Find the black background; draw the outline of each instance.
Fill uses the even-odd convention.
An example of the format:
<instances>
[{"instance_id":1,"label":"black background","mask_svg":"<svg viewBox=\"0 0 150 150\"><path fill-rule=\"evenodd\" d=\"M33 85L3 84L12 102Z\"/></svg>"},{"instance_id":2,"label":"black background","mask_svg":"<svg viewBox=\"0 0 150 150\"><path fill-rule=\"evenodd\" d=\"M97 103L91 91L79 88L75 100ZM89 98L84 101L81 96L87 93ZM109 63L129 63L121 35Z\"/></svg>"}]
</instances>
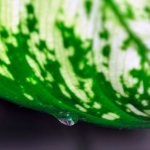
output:
<instances>
[{"instance_id":1,"label":"black background","mask_svg":"<svg viewBox=\"0 0 150 150\"><path fill-rule=\"evenodd\" d=\"M71 127L65 126L60 123L53 117L44 113L39 112L23 108L13 104L7 102L0 99L0 150L150 150L150 129L133 129L135 130L115 129L105 128L92 124L81 122L79 122L75 125Z\"/></svg>"}]
</instances>

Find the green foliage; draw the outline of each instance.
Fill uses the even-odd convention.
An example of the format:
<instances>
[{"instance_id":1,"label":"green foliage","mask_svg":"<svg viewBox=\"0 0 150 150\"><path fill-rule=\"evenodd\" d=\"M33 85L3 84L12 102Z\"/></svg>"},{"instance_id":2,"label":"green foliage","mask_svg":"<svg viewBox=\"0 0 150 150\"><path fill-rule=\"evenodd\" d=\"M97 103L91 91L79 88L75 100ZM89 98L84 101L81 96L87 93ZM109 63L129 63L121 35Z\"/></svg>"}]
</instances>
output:
<instances>
[{"instance_id":1,"label":"green foliage","mask_svg":"<svg viewBox=\"0 0 150 150\"><path fill-rule=\"evenodd\" d=\"M13 4L11 0L0 0L0 96L7 100L22 106L48 113L58 118L63 123L71 125L80 120L98 124L103 126L127 128L150 127L149 117L150 119L150 47L149 43L150 39L150 29L149 0L140 0L140 4L133 5L134 1L122 0L116 2L112 0L103 1L95 0L74 0L67 1L61 0L45 0L41 2L38 0L27 2L23 0L14 0Z\"/></svg>"}]
</instances>

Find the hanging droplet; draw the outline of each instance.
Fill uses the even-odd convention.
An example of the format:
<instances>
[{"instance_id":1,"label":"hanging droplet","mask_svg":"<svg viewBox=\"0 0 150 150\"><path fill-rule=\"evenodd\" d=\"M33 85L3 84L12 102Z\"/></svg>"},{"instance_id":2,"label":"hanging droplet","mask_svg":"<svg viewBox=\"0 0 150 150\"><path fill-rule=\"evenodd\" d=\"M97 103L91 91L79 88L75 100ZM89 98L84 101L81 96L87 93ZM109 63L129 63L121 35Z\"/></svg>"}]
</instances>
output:
<instances>
[{"instance_id":1,"label":"hanging droplet","mask_svg":"<svg viewBox=\"0 0 150 150\"><path fill-rule=\"evenodd\" d=\"M61 123L67 126L71 126L75 125L78 121L78 119L77 115L76 115L72 113L66 112L68 113L64 112L60 112L58 119L60 123Z\"/></svg>"},{"instance_id":2,"label":"hanging droplet","mask_svg":"<svg viewBox=\"0 0 150 150\"><path fill-rule=\"evenodd\" d=\"M63 119L59 119L59 122L67 126L72 126L76 124L76 122L75 122L71 119L67 119L61 118Z\"/></svg>"}]
</instances>

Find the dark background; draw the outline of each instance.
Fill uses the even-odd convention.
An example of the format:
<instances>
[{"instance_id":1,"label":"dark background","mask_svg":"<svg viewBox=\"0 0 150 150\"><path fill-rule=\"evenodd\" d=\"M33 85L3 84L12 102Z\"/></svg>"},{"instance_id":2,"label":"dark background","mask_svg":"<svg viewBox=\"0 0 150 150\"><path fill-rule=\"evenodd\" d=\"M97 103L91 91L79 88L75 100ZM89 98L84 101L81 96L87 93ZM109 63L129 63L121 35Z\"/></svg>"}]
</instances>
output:
<instances>
[{"instance_id":1,"label":"dark background","mask_svg":"<svg viewBox=\"0 0 150 150\"><path fill-rule=\"evenodd\" d=\"M150 129L137 129L131 130L115 129L105 128L92 124L87 123L79 122L75 125L71 127L65 126L61 124L53 117L44 113L39 112L19 107L19 106L12 104L2 100L0 100L0 150L150 150Z\"/></svg>"}]
</instances>

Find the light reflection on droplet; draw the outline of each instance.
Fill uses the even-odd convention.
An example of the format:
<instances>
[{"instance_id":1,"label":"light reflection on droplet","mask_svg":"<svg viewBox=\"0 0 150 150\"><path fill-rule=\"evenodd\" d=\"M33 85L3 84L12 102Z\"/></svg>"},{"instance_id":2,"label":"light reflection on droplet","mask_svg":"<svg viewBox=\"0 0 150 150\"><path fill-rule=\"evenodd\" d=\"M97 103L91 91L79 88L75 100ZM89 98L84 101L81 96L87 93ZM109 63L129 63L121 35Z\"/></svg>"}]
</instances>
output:
<instances>
[{"instance_id":1,"label":"light reflection on droplet","mask_svg":"<svg viewBox=\"0 0 150 150\"><path fill-rule=\"evenodd\" d=\"M77 123L72 120L73 119L68 119L62 118L60 119L58 119L60 123L61 123L67 126L72 126L76 124Z\"/></svg>"},{"instance_id":2,"label":"light reflection on droplet","mask_svg":"<svg viewBox=\"0 0 150 150\"><path fill-rule=\"evenodd\" d=\"M60 123L62 123L62 124L67 126L71 126L75 125L78 121L78 116L75 114L68 112L60 112L58 117L57 117Z\"/></svg>"}]
</instances>

